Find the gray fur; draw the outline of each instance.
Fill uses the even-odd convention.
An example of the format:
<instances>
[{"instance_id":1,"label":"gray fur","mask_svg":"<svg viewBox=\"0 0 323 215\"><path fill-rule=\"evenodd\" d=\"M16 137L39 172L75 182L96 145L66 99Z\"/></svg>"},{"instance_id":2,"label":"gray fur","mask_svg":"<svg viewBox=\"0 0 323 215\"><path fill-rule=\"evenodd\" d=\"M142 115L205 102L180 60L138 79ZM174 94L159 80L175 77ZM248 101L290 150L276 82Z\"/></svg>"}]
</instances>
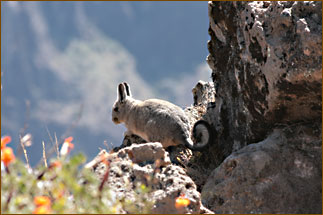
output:
<instances>
[{"instance_id":1,"label":"gray fur","mask_svg":"<svg viewBox=\"0 0 323 215\"><path fill-rule=\"evenodd\" d=\"M203 122L199 121L199 126L193 126L200 129L200 131L193 130L194 134L199 132L202 135L208 132L206 136L208 139L202 138L204 142L200 146L194 145L194 144L190 137L191 133L191 129L189 121L184 111L179 107L167 101L156 99L151 99L143 101L132 99L129 85L125 82L118 85L118 98L113 106L112 113L112 119L115 124L124 123L129 132L137 135L150 142L161 142L164 148L181 144L185 145L189 148L195 150L199 150L203 148L207 145L211 138L211 133L209 125L204 120Z\"/></svg>"}]
</instances>

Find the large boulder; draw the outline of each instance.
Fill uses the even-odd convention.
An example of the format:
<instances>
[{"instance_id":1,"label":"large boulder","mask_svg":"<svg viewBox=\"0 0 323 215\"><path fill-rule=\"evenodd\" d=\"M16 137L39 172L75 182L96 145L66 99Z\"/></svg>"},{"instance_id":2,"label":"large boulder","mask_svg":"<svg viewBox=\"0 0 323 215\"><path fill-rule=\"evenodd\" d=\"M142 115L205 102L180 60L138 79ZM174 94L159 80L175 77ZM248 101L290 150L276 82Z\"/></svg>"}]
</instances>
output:
<instances>
[{"instance_id":1,"label":"large boulder","mask_svg":"<svg viewBox=\"0 0 323 215\"><path fill-rule=\"evenodd\" d=\"M322 56L322 2L225 2L209 2L210 34L211 38L208 44L209 54L207 61L212 70L212 76L215 88L215 107L207 110L205 116L217 132L217 139L207 153L214 154L212 163L220 164L210 175L202 189L202 203L217 213L322 213Z\"/></svg>"},{"instance_id":2,"label":"large boulder","mask_svg":"<svg viewBox=\"0 0 323 215\"><path fill-rule=\"evenodd\" d=\"M278 123L290 124L302 121L321 121L322 109L322 50L322 2L300 2L209 2L209 11L210 25L209 32L211 39L208 44L209 54L207 61L211 68L216 90L216 108L210 110L208 114L217 130L220 145L217 150L222 154L222 159L229 155L233 151L253 142L261 141L269 134L274 126Z\"/></svg>"},{"instance_id":3,"label":"large boulder","mask_svg":"<svg viewBox=\"0 0 323 215\"><path fill-rule=\"evenodd\" d=\"M282 129L277 129L267 138L259 143L251 144L234 153L227 157L221 165L213 171L203 188L202 193L202 203L207 207L217 213L236 213L245 214L254 213L258 214L269 213L301 213L305 214L310 213L322 213L322 186L321 181L322 177L321 142L320 129L316 129L314 133L306 127L300 126Z\"/></svg>"}]
</instances>

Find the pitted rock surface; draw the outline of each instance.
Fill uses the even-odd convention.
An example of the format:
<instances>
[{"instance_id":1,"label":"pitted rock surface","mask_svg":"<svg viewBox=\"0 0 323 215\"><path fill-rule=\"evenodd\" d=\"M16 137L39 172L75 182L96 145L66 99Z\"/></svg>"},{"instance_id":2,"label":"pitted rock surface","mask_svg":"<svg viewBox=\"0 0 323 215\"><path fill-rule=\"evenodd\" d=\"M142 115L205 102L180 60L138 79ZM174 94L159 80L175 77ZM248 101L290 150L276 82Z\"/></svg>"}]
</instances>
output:
<instances>
[{"instance_id":1,"label":"pitted rock surface","mask_svg":"<svg viewBox=\"0 0 323 215\"><path fill-rule=\"evenodd\" d=\"M249 144L263 140L271 131L277 123L291 124L303 121L321 121L322 109L322 53L321 49L322 39L322 2L312 2L255 2L209 2L209 11L210 25L209 32L211 39L208 43L209 54L207 60L212 71L212 75L216 91L216 107L207 112L208 117L217 130L219 146L216 147L221 161L233 151L237 150Z\"/></svg>"},{"instance_id":2,"label":"pitted rock surface","mask_svg":"<svg viewBox=\"0 0 323 215\"><path fill-rule=\"evenodd\" d=\"M201 204L200 193L196 190L196 186L194 182L186 173L182 167L171 164L168 153L163 148L161 143L144 143L140 144L134 144L129 147L122 148L117 152L108 153L104 151L100 152L97 158L90 162L91 165L86 166L93 169L101 181L107 169L106 164L99 160L103 153L109 162L109 177L106 183L106 188L115 194L117 199L126 199L131 201L135 201L135 189L138 184L144 184L151 189L149 195L154 204L150 212L159 214L180 213L213 213ZM175 199L181 195L183 195L190 200L189 206L179 209L175 208Z\"/></svg>"}]
</instances>

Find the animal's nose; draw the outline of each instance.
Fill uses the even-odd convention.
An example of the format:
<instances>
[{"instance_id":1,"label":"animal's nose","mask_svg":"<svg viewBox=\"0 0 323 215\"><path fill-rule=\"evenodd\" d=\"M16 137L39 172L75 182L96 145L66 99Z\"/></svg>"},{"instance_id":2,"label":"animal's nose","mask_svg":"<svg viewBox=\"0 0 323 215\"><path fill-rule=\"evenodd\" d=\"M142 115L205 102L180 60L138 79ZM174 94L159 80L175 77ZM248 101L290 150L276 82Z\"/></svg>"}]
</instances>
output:
<instances>
[{"instance_id":1,"label":"animal's nose","mask_svg":"<svg viewBox=\"0 0 323 215\"><path fill-rule=\"evenodd\" d=\"M115 117L113 118L113 122L118 123L118 119L119 118Z\"/></svg>"}]
</instances>

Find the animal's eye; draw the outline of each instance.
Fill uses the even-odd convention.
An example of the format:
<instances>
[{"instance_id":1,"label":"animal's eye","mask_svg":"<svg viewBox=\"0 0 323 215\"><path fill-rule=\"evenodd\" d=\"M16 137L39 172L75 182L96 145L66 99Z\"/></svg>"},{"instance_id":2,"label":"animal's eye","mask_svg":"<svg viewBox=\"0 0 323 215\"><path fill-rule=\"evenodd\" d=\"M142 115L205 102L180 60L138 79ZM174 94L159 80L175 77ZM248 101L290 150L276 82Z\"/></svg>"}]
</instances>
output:
<instances>
[{"instance_id":1,"label":"animal's eye","mask_svg":"<svg viewBox=\"0 0 323 215\"><path fill-rule=\"evenodd\" d=\"M114 110L116 112L118 112L118 107L115 107Z\"/></svg>"}]
</instances>

